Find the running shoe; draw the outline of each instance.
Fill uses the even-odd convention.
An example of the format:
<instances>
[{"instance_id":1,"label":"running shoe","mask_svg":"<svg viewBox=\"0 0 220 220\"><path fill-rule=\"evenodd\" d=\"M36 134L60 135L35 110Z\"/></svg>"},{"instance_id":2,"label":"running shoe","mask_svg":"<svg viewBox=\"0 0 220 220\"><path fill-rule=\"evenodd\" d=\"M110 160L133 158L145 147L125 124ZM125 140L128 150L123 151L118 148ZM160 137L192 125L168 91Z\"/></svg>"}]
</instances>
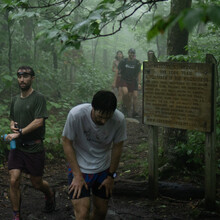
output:
<instances>
[{"instance_id":1,"label":"running shoe","mask_svg":"<svg viewBox=\"0 0 220 220\"><path fill-rule=\"evenodd\" d=\"M55 194L55 190L53 190L53 194L54 193L52 198L48 199L46 199L45 204L45 208L44 206L43 212L48 213L55 211L56 205Z\"/></svg>"}]
</instances>

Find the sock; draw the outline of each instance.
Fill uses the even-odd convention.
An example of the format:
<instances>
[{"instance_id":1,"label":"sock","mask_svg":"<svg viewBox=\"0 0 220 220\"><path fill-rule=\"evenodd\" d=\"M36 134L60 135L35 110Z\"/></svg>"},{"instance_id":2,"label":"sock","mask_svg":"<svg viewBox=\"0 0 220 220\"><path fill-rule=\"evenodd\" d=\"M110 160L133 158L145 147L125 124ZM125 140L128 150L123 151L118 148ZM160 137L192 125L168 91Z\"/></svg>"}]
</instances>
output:
<instances>
[{"instance_id":1,"label":"sock","mask_svg":"<svg viewBox=\"0 0 220 220\"><path fill-rule=\"evenodd\" d=\"M54 194L53 195L49 197L45 195L45 200L48 201L49 200L50 201L51 200L52 202ZM53 193L54 193L54 192L53 191Z\"/></svg>"},{"instance_id":2,"label":"sock","mask_svg":"<svg viewBox=\"0 0 220 220\"><path fill-rule=\"evenodd\" d=\"M20 215L20 211L18 210L19 211L14 211L13 209L13 215L17 217L21 216Z\"/></svg>"}]
</instances>

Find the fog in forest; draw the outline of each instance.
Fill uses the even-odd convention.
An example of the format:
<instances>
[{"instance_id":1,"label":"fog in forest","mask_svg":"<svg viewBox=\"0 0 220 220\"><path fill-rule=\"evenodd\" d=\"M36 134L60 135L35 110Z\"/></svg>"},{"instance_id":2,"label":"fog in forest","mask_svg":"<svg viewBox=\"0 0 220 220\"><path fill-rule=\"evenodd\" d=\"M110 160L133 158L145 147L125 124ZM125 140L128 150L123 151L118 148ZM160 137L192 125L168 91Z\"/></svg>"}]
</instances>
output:
<instances>
[{"instance_id":1,"label":"fog in forest","mask_svg":"<svg viewBox=\"0 0 220 220\"><path fill-rule=\"evenodd\" d=\"M1 49L0 64L1 74L0 97L1 101L7 95L9 99L20 91L17 88L16 75L17 68L22 65L28 65L33 67L36 73L36 79L33 87L47 95L49 100L57 102L67 99L71 102L71 105L82 102L89 102L93 93L100 89L110 89L114 75L112 71L112 64L117 51L121 50L126 58L128 55L128 50L133 47L136 51L136 58L141 62L147 59L147 50L154 50L156 55L165 56L166 45L166 36L160 36L151 42L147 42L146 34L152 23L153 16L157 14L155 6L148 13L144 14L147 9L147 5L138 11L124 22L120 31L108 37L102 37L91 40L82 41L79 49L71 45L63 49L63 40L57 37L58 30L52 28L48 30L47 37L41 33L45 31L45 22L40 25L40 20L46 18L37 14L34 17L33 13L39 13L39 10L29 10L25 16L22 10L17 10L5 11L4 16L2 13L1 32ZM111 33L114 23L109 23L102 31L104 34ZM168 13L168 7L161 7L165 5L169 6L168 2L157 5L164 14ZM71 16L76 19L78 11ZM160 48L160 54L158 54L158 48Z\"/></svg>"}]
</instances>

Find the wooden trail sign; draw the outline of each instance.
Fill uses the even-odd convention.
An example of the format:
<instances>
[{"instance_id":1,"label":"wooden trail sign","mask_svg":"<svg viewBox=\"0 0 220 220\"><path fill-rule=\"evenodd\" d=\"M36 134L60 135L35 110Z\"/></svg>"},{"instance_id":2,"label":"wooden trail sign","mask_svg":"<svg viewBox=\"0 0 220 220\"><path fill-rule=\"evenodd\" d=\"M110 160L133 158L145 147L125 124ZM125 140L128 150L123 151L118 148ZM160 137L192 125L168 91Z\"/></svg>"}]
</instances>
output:
<instances>
[{"instance_id":1,"label":"wooden trail sign","mask_svg":"<svg viewBox=\"0 0 220 220\"><path fill-rule=\"evenodd\" d=\"M162 126L174 128L199 130L206 133L205 154L205 204L207 209L211 211L216 209L216 157L215 153L216 149L216 96L217 92L216 88L217 68L217 62L213 55L209 54L206 55L206 63L162 63L158 63L154 53L149 51L148 56L149 62L144 62L143 87L143 122L148 124L149 132L149 182L150 196L152 199L156 199L158 194L158 126Z\"/></svg>"},{"instance_id":2,"label":"wooden trail sign","mask_svg":"<svg viewBox=\"0 0 220 220\"><path fill-rule=\"evenodd\" d=\"M144 62L143 89L144 89L143 104L144 123L150 125L161 126L184 129L195 130L206 132L211 132L212 128L212 117L211 113L213 104L212 99L213 65L205 63L183 63L161 62Z\"/></svg>"}]
</instances>

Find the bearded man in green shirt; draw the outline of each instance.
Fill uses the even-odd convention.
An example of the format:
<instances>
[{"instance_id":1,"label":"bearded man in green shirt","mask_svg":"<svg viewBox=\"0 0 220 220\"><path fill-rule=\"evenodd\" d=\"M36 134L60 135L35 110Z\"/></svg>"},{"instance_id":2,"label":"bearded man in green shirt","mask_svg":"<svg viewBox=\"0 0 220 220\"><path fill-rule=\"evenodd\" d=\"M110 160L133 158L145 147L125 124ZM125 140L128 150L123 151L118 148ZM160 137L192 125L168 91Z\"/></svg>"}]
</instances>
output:
<instances>
[{"instance_id":1,"label":"bearded man in green shirt","mask_svg":"<svg viewBox=\"0 0 220 220\"><path fill-rule=\"evenodd\" d=\"M47 181L43 180L43 175L45 156L43 141L45 133L45 120L48 119L46 105L46 101L43 95L32 88L32 84L35 78L35 72L30 66L22 66L18 68L17 75L18 83L21 93L12 99L10 111L10 117L11 121L10 126L12 133L7 135L6 140L10 141L15 139L16 143L16 149L11 149L9 155L8 166L10 177L10 195L13 211L13 220L20 220L20 204L21 200L20 185L21 174L24 172L30 175L30 179L33 186L45 194L46 202L44 210L46 212L51 212L55 210L55 192L50 187Z\"/></svg>"}]
</instances>

